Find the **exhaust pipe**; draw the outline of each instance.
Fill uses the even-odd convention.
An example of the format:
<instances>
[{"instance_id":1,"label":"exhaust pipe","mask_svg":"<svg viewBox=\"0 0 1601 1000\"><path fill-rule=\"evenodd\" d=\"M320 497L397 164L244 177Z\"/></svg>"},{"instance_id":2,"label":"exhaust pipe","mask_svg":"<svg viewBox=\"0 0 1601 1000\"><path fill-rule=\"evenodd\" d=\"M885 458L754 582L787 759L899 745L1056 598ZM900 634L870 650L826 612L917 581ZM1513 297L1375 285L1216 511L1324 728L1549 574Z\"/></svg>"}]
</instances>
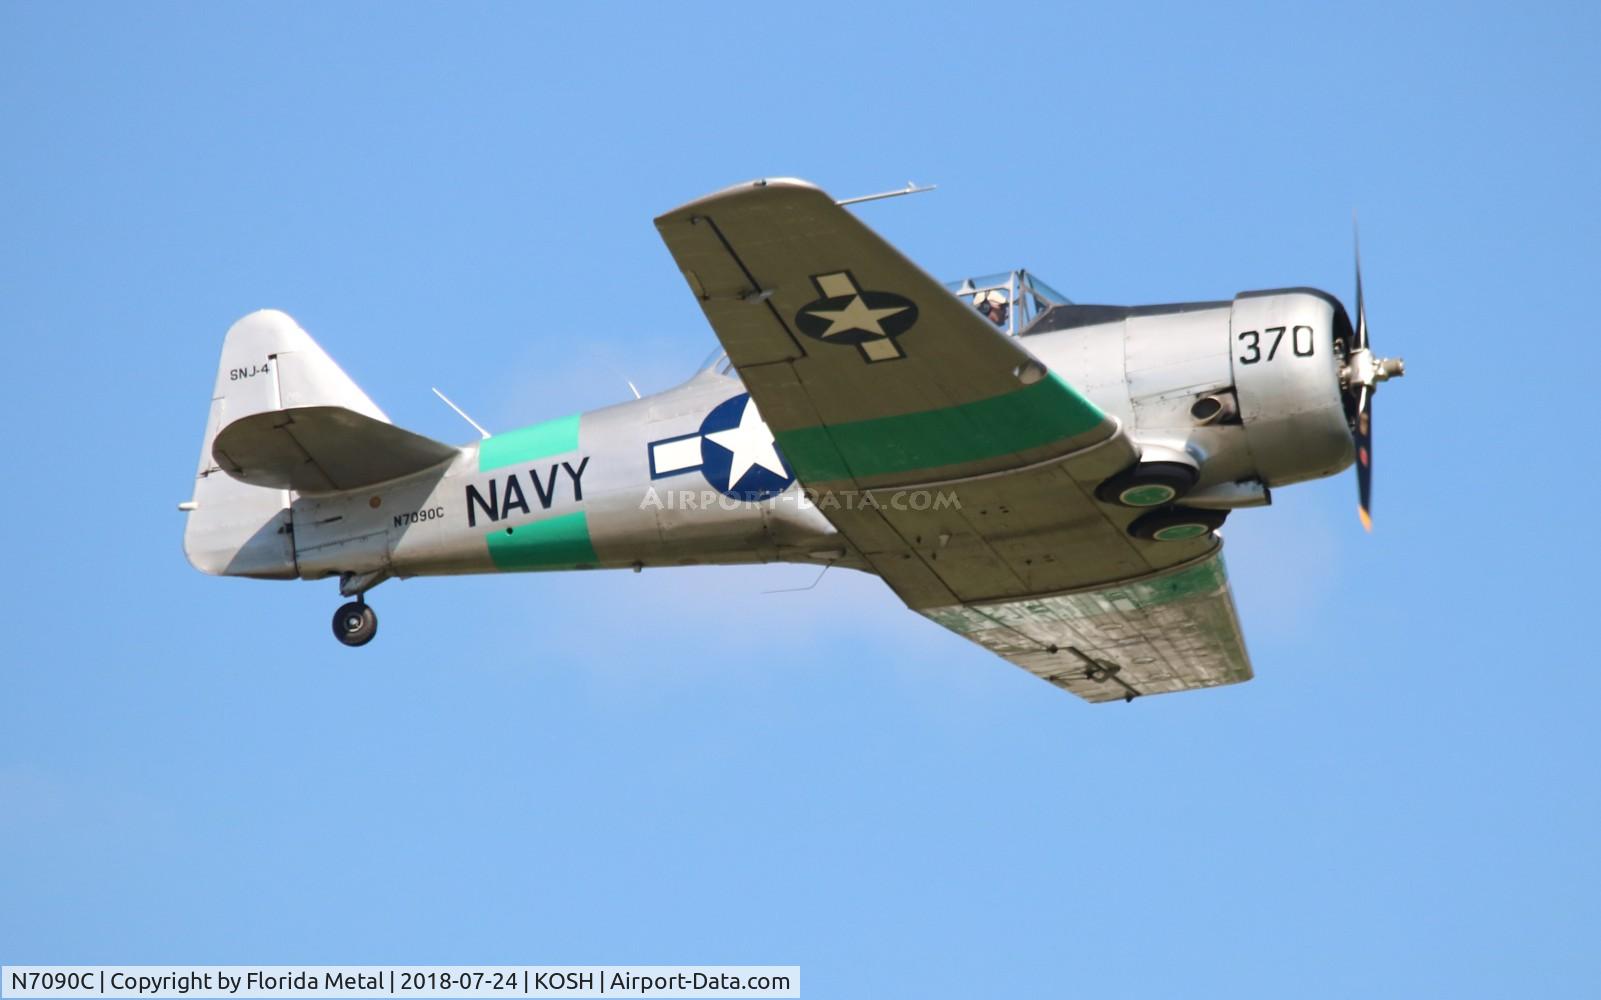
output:
<instances>
[{"instance_id":1,"label":"exhaust pipe","mask_svg":"<svg viewBox=\"0 0 1601 1000\"><path fill-rule=\"evenodd\" d=\"M1189 410L1199 426L1206 426L1236 417L1238 413L1238 405L1234 392L1230 391L1211 394L1198 398Z\"/></svg>"}]
</instances>

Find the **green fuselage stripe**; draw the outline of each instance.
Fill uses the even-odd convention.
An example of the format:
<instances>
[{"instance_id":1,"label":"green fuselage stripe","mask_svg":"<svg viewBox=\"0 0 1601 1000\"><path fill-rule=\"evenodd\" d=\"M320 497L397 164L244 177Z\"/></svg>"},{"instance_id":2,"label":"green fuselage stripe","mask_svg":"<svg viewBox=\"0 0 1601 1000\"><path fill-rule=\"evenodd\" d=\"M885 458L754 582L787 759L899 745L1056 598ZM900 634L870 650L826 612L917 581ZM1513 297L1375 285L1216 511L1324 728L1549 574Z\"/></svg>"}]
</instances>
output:
<instances>
[{"instance_id":1,"label":"green fuselage stripe","mask_svg":"<svg viewBox=\"0 0 1601 1000\"><path fill-rule=\"evenodd\" d=\"M779 432L775 437L784 456L803 482L810 484L953 466L1029 450L1092 430L1106 418L1100 410L1053 373L1048 378L1002 395L951 407L828 426L811 427Z\"/></svg>"},{"instance_id":2,"label":"green fuselage stripe","mask_svg":"<svg viewBox=\"0 0 1601 1000\"><path fill-rule=\"evenodd\" d=\"M488 471L519 463L534 461L551 456L574 451L578 446L580 416L576 414L489 437L479 444L479 471Z\"/></svg>"},{"instance_id":3,"label":"green fuselage stripe","mask_svg":"<svg viewBox=\"0 0 1601 1000\"><path fill-rule=\"evenodd\" d=\"M518 570L570 568L581 565L594 565L597 559L588 528L586 513L581 511L489 532L486 537L489 554L497 570Z\"/></svg>"}]
</instances>

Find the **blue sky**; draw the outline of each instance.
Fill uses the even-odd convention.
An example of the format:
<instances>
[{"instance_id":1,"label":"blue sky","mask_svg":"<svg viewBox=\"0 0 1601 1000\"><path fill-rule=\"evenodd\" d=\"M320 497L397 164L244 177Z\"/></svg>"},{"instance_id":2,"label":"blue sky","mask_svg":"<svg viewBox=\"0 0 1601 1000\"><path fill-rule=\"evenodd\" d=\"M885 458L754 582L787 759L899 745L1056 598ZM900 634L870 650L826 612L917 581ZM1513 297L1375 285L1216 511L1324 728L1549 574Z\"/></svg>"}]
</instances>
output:
<instances>
[{"instance_id":1,"label":"blue sky","mask_svg":"<svg viewBox=\"0 0 1601 1000\"><path fill-rule=\"evenodd\" d=\"M78 6L0 6L0 321L8 460L0 612L0 962L799 963L808 996L1594 995L1601 972L1597 663L1588 627L1596 476L1586 450L1597 377L1597 14L1587 5L1337 5L1320 12L1259 5L956 6ZM875 580L840 572L805 594L763 594L812 580L806 567L407 581L375 590L383 634L355 653L328 636L334 585L210 580L189 569L178 545L220 339L234 318L265 305L293 313L400 425L455 441L473 435L427 391L434 384L497 430L667 387L686 375L713 340L649 220L721 185L765 174L806 176L844 197L919 180L940 192L860 209L866 221L942 277L1025 265L1081 301L1127 303L1225 297L1244 289L1311 283L1350 298L1350 212L1359 208L1373 338L1411 368L1376 400L1377 532L1358 529L1352 475L1277 492L1275 507L1230 519L1228 558L1258 677L1235 688L1091 708L911 615Z\"/></svg>"}]
</instances>

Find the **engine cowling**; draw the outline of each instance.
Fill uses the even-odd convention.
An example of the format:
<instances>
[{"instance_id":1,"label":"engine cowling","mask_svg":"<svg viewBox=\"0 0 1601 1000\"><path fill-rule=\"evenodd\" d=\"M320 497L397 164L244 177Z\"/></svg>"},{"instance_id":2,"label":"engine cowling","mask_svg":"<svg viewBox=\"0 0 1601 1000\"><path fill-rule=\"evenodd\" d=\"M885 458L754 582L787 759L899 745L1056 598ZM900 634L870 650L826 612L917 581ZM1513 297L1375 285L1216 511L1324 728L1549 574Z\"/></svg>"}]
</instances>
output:
<instances>
[{"instance_id":1,"label":"engine cowling","mask_svg":"<svg viewBox=\"0 0 1601 1000\"><path fill-rule=\"evenodd\" d=\"M1232 379L1247 448L1261 480L1269 486L1279 486L1332 475L1350 466L1355 456L1339 374L1350 339L1350 323L1345 311L1333 297L1310 288L1278 291L1243 293L1235 298L1230 314L1229 344Z\"/></svg>"},{"instance_id":2,"label":"engine cowling","mask_svg":"<svg viewBox=\"0 0 1601 1000\"><path fill-rule=\"evenodd\" d=\"M1242 293L1231 300L1132 307L1084 305L1057 306L1041 317L1023 336L1030 350L1121 421L1142 448L1142 465L1188 463L1196 472L1186 502L1223 509L1269 502L1267 489L1338 473L1354 461L1349 403L1341 388L1341 372L1352 337L1350 319L1336 298L1315 289L1293 288ZM1131 503L1123 494L1145 480L1138 476L1112 484L1122 503Z\"/></svg>"}]
</instances>

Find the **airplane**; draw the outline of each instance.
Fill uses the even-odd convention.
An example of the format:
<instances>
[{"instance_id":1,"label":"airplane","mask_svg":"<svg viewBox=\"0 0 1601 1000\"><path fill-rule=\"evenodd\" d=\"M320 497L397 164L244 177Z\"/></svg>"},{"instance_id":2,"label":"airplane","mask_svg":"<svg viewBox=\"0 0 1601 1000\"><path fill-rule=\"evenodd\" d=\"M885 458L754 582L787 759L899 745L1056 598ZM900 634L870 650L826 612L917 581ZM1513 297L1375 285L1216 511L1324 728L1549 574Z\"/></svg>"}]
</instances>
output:
<instances>
[{"instance_id":1,"label":"airplane","mask_svg":"<svg viewBox=\"0 0 1601 1000\"><path fill-rule=\"evenodd\" d=\"M787 562L875 573L912 610L1065 690L1094 703L1247 681L1253 674L1221 554L1220 528L1231 511L1270 504L1273 489L1357 468L1360 518L1371 531L1373 391L1405 367L1370 350L1358 251L1354 324L1338 298L1310 287L1243 292L1230 299L1126 307L1076 304L1024 269L942 285L864 224L847 206L808 182L778 177L737 184L663 214L654 223L716 335L722 351L682 386L498 434L457 447L398 427L285 312L261 310L236 321L225 337L182 544L190 564L207 574L268 579L336 580L344 598L331 626L341 644L364 646L378 630L367 592L387 579L451 574Z\"/></svg>"}]
</instances>

